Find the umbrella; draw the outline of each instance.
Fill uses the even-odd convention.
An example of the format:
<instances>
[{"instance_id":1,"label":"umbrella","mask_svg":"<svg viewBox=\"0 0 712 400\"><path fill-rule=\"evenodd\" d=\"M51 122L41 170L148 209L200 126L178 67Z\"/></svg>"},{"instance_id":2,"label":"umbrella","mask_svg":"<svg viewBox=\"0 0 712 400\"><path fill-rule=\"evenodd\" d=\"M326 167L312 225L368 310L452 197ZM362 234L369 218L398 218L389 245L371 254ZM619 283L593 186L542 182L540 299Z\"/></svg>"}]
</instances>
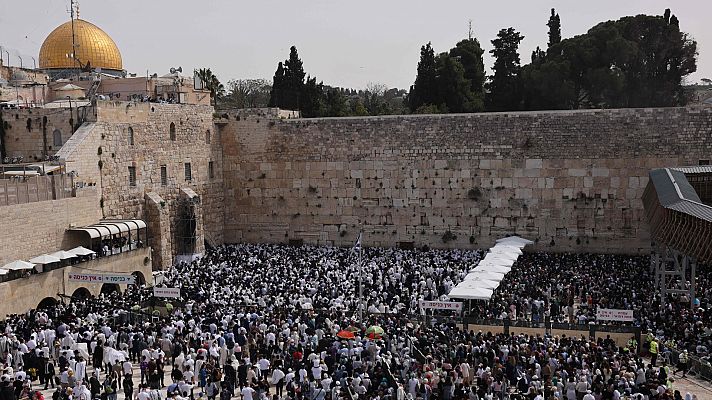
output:
<instances>
[{"instance_id":1,"label":"umbrella","mask_svg":"<svg viewBox=\"0 0 712 400\"><path fill-rule=\"evenodd\" d=\"M34 268L35 264L27 262L21 260L17 260L5 265L1 268L12 271L15 270L28 270Z\"/></svg>"},{"instance_id":2,"label":"umbrella","mask_svg":"<svg viewBox=\"0 0 712 400\"><path fill-rule=\"evenodd\" d=\"M86 248L82 246L78 246L78 247L72 249L67 252L74 254L78 256L86 256L95 254L95 252Z\"/></svg>"},{"instance_id":3,"label":"umbrella","mask_svg":"<svg viewBox=\"0 0 712 400\"><path fill-rule=\"evenodd\" d=\"M59 262L61 261L60 259L54 256L49 255L45 254L46 255L41 255L36 257L29 260L31 263L40 264L47 264Z\"/></svg>"},{"instance_id":4,"label":"umbrella","mask_svg":"<svg viewBox=\"0 0 712 400\"><path fill-rule=\"evenodd\" d=\"M353 332L346 330L342 330L338 332L336 336L342 339L355 339L355 336Z\"/></svg>"},{"instance_id":5,"label":"umbrella","mask_svg":"<svg viewBox=\"0 0 712 400\"><path fill-rule=\"evenodd\" d=\"M352 332L359 332L360 330L360 329L352 325L349 325L345 330Z\"/></svg>"},{"instance_id":6,"label":"umbrella","mask_svg":"<svg viewBox=\"0 0 712 400\"><path fill-rule=\"evenodd\" d=\"M58 251L49 255L61 259L59 260L63 260L77 257L77 255L71 252L70 252L62 250Z\"/></svg>"},{"instance_id":7,"label":"umbrella","mask_svg":"<svg viewBox=\"0 0 712 400\"><path fill-rule=\"evenodd\" d=\"M369 327L366 331L366 336L371 339L378 339L381 337L384 332L383 328L379 326L373 326Z\"/></svg>"}]
</instances>

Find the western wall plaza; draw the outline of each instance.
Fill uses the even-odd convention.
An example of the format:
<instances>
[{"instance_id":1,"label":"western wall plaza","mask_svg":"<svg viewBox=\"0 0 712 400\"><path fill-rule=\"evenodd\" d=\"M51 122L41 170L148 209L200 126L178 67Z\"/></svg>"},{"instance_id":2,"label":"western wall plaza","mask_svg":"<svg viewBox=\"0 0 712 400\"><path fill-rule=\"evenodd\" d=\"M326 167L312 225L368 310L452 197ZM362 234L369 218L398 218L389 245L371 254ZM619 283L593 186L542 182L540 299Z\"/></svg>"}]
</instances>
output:
<instances>
[{"instance_id":1,"label":"western wall plaza","mask_svg":"<svg viewBox=\"0 0 712 400\"><path fill-rule=\"evenodd\" d=\"M600 4L476 4L460 0L438 6L394 0L375 15L365 12L377 4L315 3L245 4L220 0L197 6L184 0L125 3L31 0L24 4L0 4L0 400L501 400L712 400L712 83L706 46L712 33L701 21L709 5L626 4L605 0Z\"/></svg>"}]
</instances>

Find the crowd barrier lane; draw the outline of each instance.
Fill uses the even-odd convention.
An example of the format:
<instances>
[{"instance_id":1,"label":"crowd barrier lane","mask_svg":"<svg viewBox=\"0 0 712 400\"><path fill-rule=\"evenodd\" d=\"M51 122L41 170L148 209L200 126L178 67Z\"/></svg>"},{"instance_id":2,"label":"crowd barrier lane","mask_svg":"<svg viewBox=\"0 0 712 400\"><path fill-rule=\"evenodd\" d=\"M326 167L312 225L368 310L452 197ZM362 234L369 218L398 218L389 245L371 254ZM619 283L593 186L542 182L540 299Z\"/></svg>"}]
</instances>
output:
<instances>
[{"instance_id":1,"label":"crowd barrier lane","mask_svg":"<svg viewBox=\"0 0 712 400\"><path fill-rule=\"evenodd\" d=\"M707 360L688 353L688 375L696 377L712 383L712 364ZM681 349L673 348L669 348L670 352L669 361L674 372L679 364L679 356L682 351Z\"/></svg>"},{"instance_id":2,"label":"crowd barrier lane","mask_svg":"<svg viewBox=\"0 0 712 400\"><path fill-rule=\"evenodd\" d=\"M636 338L638 345L637 352L640 352L641 346L641 330L639 327L631 326L600 324L577 324L542 322L537 322L518 320L513 321L507 320L485 320L465 317L464 322L468 330L482 331L484 332L489 331L493 333L538 335L543 336L547 334L554 336L560 336L565 335L569 336L594 338L596 339L609 337L620 347L626 347L632 336Z\"/></svg>"}]
</instances>

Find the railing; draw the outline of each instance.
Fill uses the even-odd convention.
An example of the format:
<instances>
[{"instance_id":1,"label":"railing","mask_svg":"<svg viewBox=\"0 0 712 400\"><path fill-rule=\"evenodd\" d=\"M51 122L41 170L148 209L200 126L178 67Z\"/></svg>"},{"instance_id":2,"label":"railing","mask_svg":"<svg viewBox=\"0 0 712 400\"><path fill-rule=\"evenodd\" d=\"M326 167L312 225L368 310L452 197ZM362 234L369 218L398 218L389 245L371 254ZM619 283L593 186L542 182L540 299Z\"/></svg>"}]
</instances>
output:
<instances>
[{"instance_id":1,"label":"railing","mask_svg":"<svg viewBox=\"0 0 712 400\"><path fill-rule=\"evenodd\" d=\"M34 275L40 275L52 271L72 266L81 267L82 263L88 262L99 259L105 259L132 251L138 250L148 247L143 245L140 246L132 245L122 252L118 252L102 255L99 253L89 256L79 256L75 258L63 260L61 262L42 265L39 265L30 270L25 270L11 271L5 275L0 275L0 283L7 282L19 279L28 278ZM41 271L36 270L41 266Z\"/></svg>"},{"instance_id":2,"label":"railing","mask_svg":"<svg viewBox=\"0 0 712 400\"><path fill-rule=\"evenodd\" d=\"M712 364L706 359L694 355L688 354L688 374L710 382L712 382ZM682 352L682 350L675 348L668 348L669 353L668 357L668 361L671 366L676 366L679 362L679 356ZM666 354L664 351L662 355Z\"/></svg>"}]
</instances>

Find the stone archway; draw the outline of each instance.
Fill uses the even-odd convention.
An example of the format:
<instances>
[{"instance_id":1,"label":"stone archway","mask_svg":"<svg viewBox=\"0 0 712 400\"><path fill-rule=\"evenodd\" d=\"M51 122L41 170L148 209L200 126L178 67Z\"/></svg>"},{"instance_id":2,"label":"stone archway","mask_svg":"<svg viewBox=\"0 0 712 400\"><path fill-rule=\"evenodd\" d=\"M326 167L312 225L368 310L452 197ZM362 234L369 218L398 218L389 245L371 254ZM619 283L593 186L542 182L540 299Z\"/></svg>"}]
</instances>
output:
<instances>
[{"instance_id":1,"label":"stone archway","mask_svg":"<svg viewBox=\"0 0 712 400\"><path fill-rule=\"evenodd\" d=\"M39 310L48 309L57 305L58 304L58 300L52 297L47 297L40 301L35 309Z\"/></svg>"},{"instance_id":2,"label":"stone archway","mask_svg":"<svg viewBox=\"0 0 712 400\"><path fill-rule=\"evenodd\" d=\"M72 297L72 301L86 299L91 297L91 293L87 288L83 287L79 287L73 292Z\"/></svg>"},{"instance_id":3,"label":"stone archway","mask_svg":"<svg viewBox=\"0 0 712 400\"><path fill-rule=\"evenodd\" d=\"M143 273L139 271L136 271L131 274L135 277L136 286L137 285L138 287L142 286L146 284L146 279Z\"/></svg>"},{"instance_id":4,"label":"stone archway","mask_svg":"<svg viewBox=\"0 0 712 400\"><path fill-rule=\"evenodd\" d=\"M120 288L118 284L110 283L103 283L101 287L100 292L101 294L108 295L115 292L120 292Z\"/></svg>"}]
</instances>

